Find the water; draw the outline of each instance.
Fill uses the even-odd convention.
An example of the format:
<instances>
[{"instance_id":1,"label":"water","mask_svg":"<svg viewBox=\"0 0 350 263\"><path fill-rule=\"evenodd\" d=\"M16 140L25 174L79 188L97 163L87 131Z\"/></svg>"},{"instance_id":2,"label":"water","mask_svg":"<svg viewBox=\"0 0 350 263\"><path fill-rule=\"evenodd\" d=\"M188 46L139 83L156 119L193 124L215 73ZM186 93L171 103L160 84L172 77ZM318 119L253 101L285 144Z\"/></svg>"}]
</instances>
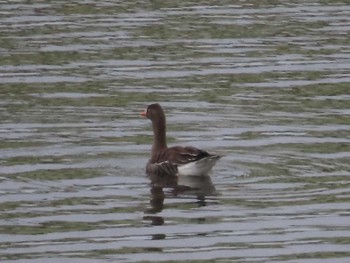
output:
<instances>
[{"instance_id":1,"label":"water","mask_svg":"<svg viewBox=\"0 0 350 263\"><path fill-rule=\"evenodd\" d=\"M350 180L350 47L350 6L343 1L246 1L209 4L205 1L121 1L35 1L3 1L0 6L0 194L0 262L100 262L154 262L158 261L217 262L350 262ZM155 101L160 102L166 110L168 125L168 139L170 145L190 145L226 155L214 168L211 178L179 178L180 184L193 187L152 187L144 172L152 140L149 122L138 115L147 105Z\"/></svg>"}]
</instances>

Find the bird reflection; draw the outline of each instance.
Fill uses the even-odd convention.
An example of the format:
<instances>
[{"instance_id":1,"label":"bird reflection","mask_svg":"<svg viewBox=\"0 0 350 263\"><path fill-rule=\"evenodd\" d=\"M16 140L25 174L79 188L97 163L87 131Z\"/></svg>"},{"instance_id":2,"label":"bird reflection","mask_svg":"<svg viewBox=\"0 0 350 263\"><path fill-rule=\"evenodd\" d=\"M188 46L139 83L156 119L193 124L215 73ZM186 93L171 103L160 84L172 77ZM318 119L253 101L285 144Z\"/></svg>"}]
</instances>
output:
<instances>
[{"instance_id":1,"label":"bird reflection","mask_svg":"<svg viewBox=\"0 0 350 263\"><path fill-rule=\"evenodd\" d=\"M200 206L207 206L206 196L215 194L215 188L213 184L209 175L193 176L177 176L166 174L148 174L150 181L150 208L144 212L149 215L143 217L143 219L151 222L151 225L164 225L164 218L156 214L160 213L164 208L164 201L166 197L173 197L183 195L196 197L196 203Z\"/></svg>"}]
</instances>

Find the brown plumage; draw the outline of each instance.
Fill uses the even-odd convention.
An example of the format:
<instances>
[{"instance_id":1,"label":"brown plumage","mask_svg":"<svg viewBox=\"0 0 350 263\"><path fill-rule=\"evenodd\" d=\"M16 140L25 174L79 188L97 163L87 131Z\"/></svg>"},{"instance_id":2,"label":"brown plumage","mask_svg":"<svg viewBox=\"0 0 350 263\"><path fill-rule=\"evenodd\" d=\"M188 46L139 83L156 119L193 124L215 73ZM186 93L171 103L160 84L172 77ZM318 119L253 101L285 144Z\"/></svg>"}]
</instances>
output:
<instances>
[{"instance_id":1,"label":"brown plumage","mask_svg":"<svg viewBox=\"0 0 350 263\"><path fill-rule=\"evenodd\" d=\"M153 129L154 139L151 153L151 157L147 164L146 169L146 173L158 173L192 175L203 175L209 172L215 164L217 160L223 156L217 155L213 155L203 150L191 146L185 147L177 146L171 147L167 147L166 138L166 120L164 112L162 108L159 104L150 104L147 108L141 115L151 120Z\"/></svg>"}]
</instances>

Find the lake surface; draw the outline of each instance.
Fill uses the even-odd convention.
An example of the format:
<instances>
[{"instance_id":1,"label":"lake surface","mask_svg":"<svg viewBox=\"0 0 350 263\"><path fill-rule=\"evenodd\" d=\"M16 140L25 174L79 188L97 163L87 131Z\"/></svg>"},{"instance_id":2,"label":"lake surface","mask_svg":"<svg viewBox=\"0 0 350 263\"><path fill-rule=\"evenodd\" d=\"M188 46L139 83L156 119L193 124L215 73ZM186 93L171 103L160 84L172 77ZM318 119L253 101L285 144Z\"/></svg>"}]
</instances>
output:
<instances>
[{"instance_id":1,"label":"lake surface","mask_svg":"<svg viewBox=\"0 0 350 263\"><path fill-rule=\"evenodd\" d=\"M56 1L1 1L0 7L0 262L13 263L71 262L76 263L181 261L192 262L350 262L350 5L344 1L211 1L144 1ZM167 114L169 145L190 145L226 155L215 167L210 178L179 178L179 184L187 187L180 189L169 187L152 187L144 171L153 138L150 123L138 114L152 102L160 102Z\"/></svg>"}]
</instances>

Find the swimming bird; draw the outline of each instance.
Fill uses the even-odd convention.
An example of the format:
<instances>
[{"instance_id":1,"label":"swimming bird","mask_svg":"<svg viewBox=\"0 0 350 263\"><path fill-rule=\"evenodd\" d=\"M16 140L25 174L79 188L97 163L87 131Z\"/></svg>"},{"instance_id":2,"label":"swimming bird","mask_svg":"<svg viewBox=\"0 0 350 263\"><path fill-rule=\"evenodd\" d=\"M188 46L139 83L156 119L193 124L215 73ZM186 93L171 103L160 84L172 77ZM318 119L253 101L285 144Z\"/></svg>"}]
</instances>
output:
<instances>
[{"instance_id":1,"label":"swimming bird","mask_svg":"<svg viewBox=\"0 0 350 263\"><path fill-rule=\"evenodd\" d=\"M153 143L151 153L151 157L146 166L146 174L153 174L179 175L186 176L204 176L208 174L216 163L223 155L210 154L206 151L190 146L184 147L178 146L168 147L166 140L166 118L162 107L157 103L149 105L141 114L141 115L151 120L153 131Z\"/></svg>"}]
</instances>

